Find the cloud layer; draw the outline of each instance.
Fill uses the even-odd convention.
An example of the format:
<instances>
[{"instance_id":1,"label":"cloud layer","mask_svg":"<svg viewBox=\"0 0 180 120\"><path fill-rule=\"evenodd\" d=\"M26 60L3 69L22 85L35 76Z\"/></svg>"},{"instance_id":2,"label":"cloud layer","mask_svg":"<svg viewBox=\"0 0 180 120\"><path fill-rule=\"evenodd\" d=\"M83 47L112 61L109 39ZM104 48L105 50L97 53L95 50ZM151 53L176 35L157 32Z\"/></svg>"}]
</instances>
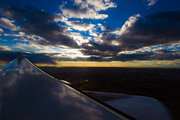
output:
<instances>
[{"instance_id":1,"label":"cloud layer","mask_svg":"<svg viewBox=\"0 0 180 120\"><path fill-rule=\"evenodd\" d=\"M176 54L172 54L171 52L165 53L164 52L162 56L158 54L154 55L156 53L152 52L148 52L148 54L143 53L139 54L140 53L132 54L118 54L119 52L128 51L133 51L144 47L151 46L165 45L170 45L174 43L179 43L180 37L179 33L180 29L180 23L179 25L180 20L178 15L180 14L180 11L167 11L163 12L159 12L147 15L144 19L138 14L130 17L121 28L110 32L103 33L98 35L97 40L97 42L94 42L90 41L89 43L83 44L83 48L82 53L88 55L93 55L97 57L103 58L105 60L106 57L109 57L109 60L117 60L121 61L132 60L141 60L162 59L179 59L179 51L175 51L178 53ZM112 43L117 43L116 45ZM116 36L114 35L118 35L118 37Z\"/></svg>"},{"instance_id":2,"label":"cloud layer","mask_svg":"<svg viewBox=\"0 0 180 120\"><path fill-rule=\"evenodd\" d=\"M54 64L58 61L64 60L73 61L79 60L86 61L122 61L145 60L169 60L180 59L180 51L179 53L180 45L178 48L180 37L180 11L161 11L152 13L143 17L139 13L129 17L127 21L121 26L115 29L111 28L111 26L104 26L103 23L94 22L93 25L90 21L89 23L83 22L89 19L104 19L109 16L106 14L101 14L100 11L104 11L110 8L116 8L117 6L115 3L109 0L75 0L73 7L69 7L64 4L60 6L62 13L55 13L51 14L30 5L26 5L25 8L21 8L13 6L9 6L5 8L1 8L0 12L2 16L0 19L0 34L4 37L12 37L16 40L22 41L26 43L19 42L15 45L13 50L6 46L0 46L0 51L6 52L10 54L10 50L13 53L18 50L32 52L32 57L28 57L33 60L34 55L40 60L44 58L44 63L48 60ZM148 0L150 6L155 4L158 0ZM176 45L176 48L169 48L172 44ZM3 32L8 29L11 32ZM30 53L25 53L31 56ZM85 18L86 20L80 20ZM38 58L39 55L42 58Z\"/></svg>"}]
</instances>

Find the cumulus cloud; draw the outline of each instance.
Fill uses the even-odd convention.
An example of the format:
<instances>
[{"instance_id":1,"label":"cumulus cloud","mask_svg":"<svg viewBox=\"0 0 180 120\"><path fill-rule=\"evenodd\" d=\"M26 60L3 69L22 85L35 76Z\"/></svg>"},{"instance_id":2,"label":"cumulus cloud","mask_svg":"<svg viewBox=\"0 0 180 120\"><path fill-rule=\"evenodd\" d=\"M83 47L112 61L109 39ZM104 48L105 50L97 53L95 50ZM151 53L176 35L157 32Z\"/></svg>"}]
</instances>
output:
<instances>
[{"instance_id":1,"label":"cumulus cloud","mask_svg":"<svg viewBox=\"0 0 180 120\"><path fill-rule=\"evenodd\" d=\"M0 33L3 33L4 32L2 28L0 28Z\"/></svg>"},{"instance_id":2,"label":"cumulus cloud","mask_svg":"<svg viewBox=\"0 0 180 120\"><path fill-rule=\"evenodd\" d=\"M73 32L72 32L68 35L70 36L76 40L79 46L83 44L84 43L88 43L91 39L92 38L82 36L82 34L81 33Z\"/></svg>"},{"instance_id":3,"label":"cumulus cloud","mask_svg":"<svg viewBox=\"0 0 180 120\"><path fill-rule=\"evenodd\" d=\"M95 11L107 10L105 9L116 7L118 6L110 0L86 0L87 4L91 6L94 6L92 7L96 10ZM75 4L79 4L83 2L82 0L75 0ZM76 2L77 1L79 2Z\"/></svg>"},{"instance_id":4,"label":"cumulus cloud","mask_svg":"<svg viewBox=\"0 0 180 120\"><path fill-rule=\"evenodd\" d=\"M131 26L126 28L125 31L120 34L120 41L129 48L131 47L132 49L134 45L134 49L135 48L143 46L149 46L158 45L175 43L179 42L180 38L179 32L178 32L180 29L179 21L180 23L180 17L178 17L178 14L180 14L180 11L164 11L166 12L161 12L153 13L149 15L146 16L145 19L141 19L141 18L135 20L135 21ZM175 17L176 19L173 18Z\"/></svg>"},{"instance_id":5,"label":"cumulus cloud","mask_svg":"<svg viewBox=\"0 0 180 120\"><path fill-rule=\"evenodd\" d=\"M0 51L10 51L11 49L7 46L0 46Z\"/></svg>"},{"instance_id":6,"label":"cumulus cloud","mask_svg":"<svg viewBox=\"0 0 180 120\"><path fill-rule=\"evenodd\" d=\"M77 6L76 8L64 8L62 9L63 15L69 18L75 18L86 19L84 18L89 19L104 19L108 17L108 15L106 14L100 14L93 10L94 9L88 8L84 8L82 9Z\"/></svg>"},{"instance_id":7,"label":"cumulus cloud","mask_svg":"<svg viewBox=\"0 0 180 120\"><path fill-rule=\"evenodd\" d=\"M52 15L36 8L28 5L25 9L18 8L13 6L5 8L1 12L2 15L8 17L8 18L16 20L22 24L20 28L21 31L26 33L30 35L40 36L42 39L36 42L42 45L49 45L53 46L64 45L70 47L78 47L78 46L75 40L67 35L63 34L68 31L67 30L68 28L64 26L60 25L56 23L57 19L57 16ZM14 21L10 21L11 23ZM5 25L2 27L6 27ZM6 17L5 20L7 19ZM60 19L59 17L58 19Z\"/></svg>"},{"instance_id":8,"label":"cumulus cloud","mask_svg":"<svg viewBox=\"0 0 180 120\"><path fill-rule=\"evenodd\" d=\"M63 16L59 13L54 13L53 16L54 14L54 19L56 22L61 21L63 22L69 20Z\"/></svg>"},{"instance_id":9,"label":"cumulus cloud","mask_svg":"<svg viewBox=\"0 0 180 120\"><path fill-rule=\"evenodd\" d=\"M178 43L180 39L180 36L178 31L180 30L180 24L179 26L180 18L179 16L178 18L178 14L180 14L180 11L167 11L163 12L159 12L150 14L146 16L145 17L144 19L139 16L141 15L138 14L130 17L128 21L126 21L122 27L110 32L111 33L119 36L116 41L117 42L119 43L119 47L120 47L122 51L129 50L133 50L141 48L145 46L167 45L169 45L173 43Z\"/></svg>"},{"instance_id":10,"label":"cumulus cloud","mask_svg":"<svg viewBox=\"0 0 180 120\"><path fill-rule=\"evenodd\" d=\"M118 28L117 30L113 31L114 34L121 35L126 33L129 32L129 30L128 32L129 28L133 27L136 22L137 22L139 17L141 17L141 15L140 14L136 14L136 15L129 17L129 18L120 29Z\"/></svg>"},{"instance_id":11,"label":"cumulus cloud","mask_svg":"<svg viewBox=\"0 0 180 120\"><path fill-rule=\"evenodd\" d=\"M104 26L100 23L98 23L98 25L101 29L103 31L111 31L112 29L112 28L108 26Z\"/></svg>"},{"instance_id":12,"label":"cumulus cloud","mask_svg":"<svg viewBox=\"0 0 180 120\"><path fill-rule=\"evenodd\" d=\"M73 29L81 31L86 31L91 29L94 28L95 25L93 24L82 23L79 21L66 21L65 23L73 28Z\"/></svg>"},{"instance_id":13,"label":"cumulus cloud","mask_svg":"<svg viewBox=\"0 0 180 120\"><path fill-rule=\"evenodd\" d=\"M154 5L157 1L158 0L147 0L147 2L149 2L148 6L150 6Z\"/></svg>"},{"instance_id":14,"label":"cumulus cloud","mask_svg":"<svg viewBox=\"0 0 180 120\"><path fill-rule=\"evenodd\" d=\"M93 36L98 37L100 33L98 33L96 28L92 29L89 30L89 35Z\"/></svg>"},{"instance_id":15,"label":"cumulus cloud","mask_svg":"<svg viewBox=\"0 0 180 120\"><path fill-rule=\"evenodd\" d=\"M98 13L99 11L106 10L106 9L116 7L117 5L109 0L84 0L86 1L82 0L75 0L74 2L74 6L76 7L72 8L67 8L63 6L60 6L61 9L63 13L63 15L69 18L78 18L85 19L83 18L90 19L104 19L108 17L108 15L106 14L100 14Z\"/></svg>"},{"instance_id":16,"label":"cumulus cloud","mask_svg":"<svg viewBox=\"0 0 180 120\"><path fill-rule=\"evenodd\" d=\"M4 17L0 18L0 26L1 26L5 28L7 28L14 31L20 30L20 27L15 25L16 24L12 24L16 21L12 20L10 20L6 18L2 18Z\"/></svg>"}]
</instances>

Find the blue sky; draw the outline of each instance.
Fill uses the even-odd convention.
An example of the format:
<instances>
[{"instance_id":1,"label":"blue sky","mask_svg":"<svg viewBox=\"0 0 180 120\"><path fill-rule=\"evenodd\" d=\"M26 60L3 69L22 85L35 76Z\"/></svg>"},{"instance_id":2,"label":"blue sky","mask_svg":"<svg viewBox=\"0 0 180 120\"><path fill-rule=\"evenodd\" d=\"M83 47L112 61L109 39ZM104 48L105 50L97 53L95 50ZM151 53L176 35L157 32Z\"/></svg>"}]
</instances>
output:
<instances>
[{"instance_id":1,"label":"blue sky","mask_svg":"<svg viewBox=\"0 0 180 120\"><path fill-rule=\"evenodd\" d=\"M162 66L169 67L179 67L180 51L180 33L179 35L180 27L180 1L176 0L135 0L66 0L63 1L59 0L4 0L0 2L0 61L3 63L12 60L17 51L23 52L33 62L39 64L47 65L49 64L58 65L60 61L75 61L82 62L86 61L101 62L101 67L104 62L108 66L110 62L115 62L121 64L126 63L126 65L136 63L136 67L149 67L146 65L152 66L148 63L157 63L161 68ZM164 63L161 65L158 63Z\"/></svg>"}]
</instances>

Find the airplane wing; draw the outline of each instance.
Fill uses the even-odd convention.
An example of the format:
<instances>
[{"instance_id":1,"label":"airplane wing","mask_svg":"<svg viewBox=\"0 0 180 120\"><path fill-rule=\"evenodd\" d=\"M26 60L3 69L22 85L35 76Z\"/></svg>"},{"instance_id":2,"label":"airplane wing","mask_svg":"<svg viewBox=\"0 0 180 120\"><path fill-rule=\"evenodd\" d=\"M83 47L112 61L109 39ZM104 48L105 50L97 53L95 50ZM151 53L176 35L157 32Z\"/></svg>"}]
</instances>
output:
<instances>
[{"instance_id":1,"label":"airplane wing","mask_svg":"<svg viewBox=\"0 0 180 120\"><path fill-rule=\"evenodd\" d=\"M9 120L14 119L22 120L20 119L31 119L35 120L44 119L49 119L54 120L58 119L65 120L120 120L118 119L125 120L133 120L138 118L127 114L128 109L132 109L130 115L132 111L138 111L140 103L139 103L134 107L130 107L129 103L134 104L138 102L128 102L127 103L128 99L124 99L124 101L118 102L124 104L124 110L112 105L115 103L111 103L111 100L103 100L96 97L101 95L100 93L96 96L91 95L90 93L81 91L76 88L71 84L65 81L58 80L44 72L37 67L33 64L27 59L18 54L18 57L5 66L0 67L0 119L4 120L7 119ZM167 120L171 120L171 116L170 116L167 111L163 114ZM163 108L162 105L160 110L164 110L164 106ZM110 96L110 94L108 95L105 96ZM148 115L145 117L148 118ZM132 98L131 96L129 100Z\"/></svg>"},{"instance_id":2,"label":"airplane wing","mask_svg":"<svg viewBox=\"0 0 180 120\"><path fill-rule=\"evenodd\" d=\"M142 96L129 95L117 93L98 92L95 91L83 91L90 95L94 97L119 110L126 113L131 116L139 120L173 120L173 119L169 111L164 104L157 100L153 98Z\"/></svg>"}]
</instances>

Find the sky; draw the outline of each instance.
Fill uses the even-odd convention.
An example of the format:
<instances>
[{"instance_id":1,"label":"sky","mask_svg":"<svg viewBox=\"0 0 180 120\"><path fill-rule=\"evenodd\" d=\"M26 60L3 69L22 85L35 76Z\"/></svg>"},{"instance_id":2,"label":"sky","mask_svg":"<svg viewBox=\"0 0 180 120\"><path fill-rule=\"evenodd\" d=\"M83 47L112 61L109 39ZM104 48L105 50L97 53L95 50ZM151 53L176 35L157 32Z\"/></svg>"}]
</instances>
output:
<instances>
[{"instance_id":1,"label":"sky","mask_svg":"<svg viewBox=\"0 0 180 120\"><path fill-rule=\"evenodd\" d=\"M15 58L17 52L22 52L27 58L38 66L57 67L155 67L180 68L180 0L66 0L0 0L0 66L4 65Z\"/></svg>"}]
</instances>

